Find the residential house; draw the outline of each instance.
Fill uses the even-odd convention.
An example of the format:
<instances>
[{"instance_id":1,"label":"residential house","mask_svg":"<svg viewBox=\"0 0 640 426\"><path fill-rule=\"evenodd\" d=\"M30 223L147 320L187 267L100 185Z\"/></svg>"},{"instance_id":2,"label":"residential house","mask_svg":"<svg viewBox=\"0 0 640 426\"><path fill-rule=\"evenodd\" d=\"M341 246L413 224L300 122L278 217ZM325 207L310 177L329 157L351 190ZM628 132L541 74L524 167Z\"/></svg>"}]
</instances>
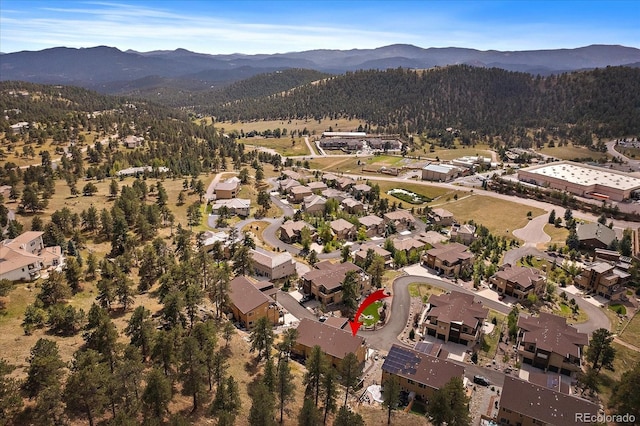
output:
<instances>
[{"instance_id":1,"label":"residential house","mask_svg":"<svg viewBox=\"0 0 640 426\"><path fill-rule=\"evenodd\" d=\"M375 215L368 215L363 217L358 218L359 225L365 228L366 232L366 236L370 238L378 236L383 236L385 232L385 227L383 218Z\"/></svg>"},{"instance_id":2,"label":"residential house","mask_svg":"<svg viewBox=\"0 0 640 426\"><path fill-rule=\"evenodd\" d=\"M314 182L310 182L306 185L314 192L312 193L318 194L327 189L328 189L328 187L324 182L318 181L312 181Z\"/></svg>"},{"instance_id":3,"label":"residential house","mask_svg":"<svg viewBox=\"0 0 640 426\"><path fill-rule=\"evenodd\" d=\"M344 177L340 178L336 181L336 185L337 189L344 191L346 191L350 190L352 186L356 184L356 180L347 177Z\"/></svg>"},{"instance_id":4,"label":"residential house","mask_svg":"<svg viewBox=\"0 0 640 426\"><path fill-rule=\"evenodd\" d=\"M355 225L348 221L341 218L330 222L330 227L332 231L335 235L337 239L342 241L349 240L353 240L356 235L356 229Z\"/></svg>"},{"instance_id":5,"label":"residential house","mask_svg":"<svg viewBox=\"0 0 640 426\"><path fill-rule=\"evenodd\" d=\"M421 241L412 237L404 237L402 238L393 238L392 243L396 251L403 251L407 254L412 250L422 251L426 245Z\"/></svg>"},{"instance_id":6,"label":"residential house","mask_svg":"<svg viewBox=\"0 0 640 426\"><path fill-rule=\"evenodd\" d=\"M465 245L469 245L476 240L476 227L470 224L458 224L454 223L451 228L449 234L450 240L459 242Z\"/></svg>"},{"instance_id":7,"label":"residential house","mask_svg":"<svg viewBox=\"0 0 640 426\"><path fill-rule=\"evenodd\" d=\"M314 234L316 229L311 225L304 221L294 221L290 220L280 225L279 232L280 238L283 242L291 244L296 242L300 242L300 233L303 228L307 228Z\"/></svg>"},{"instance_id":8,"label":"residential house","mask_svg":"<svg viewBox=\"0 0 640 426\"><path fill-rule=\"evenodd\" d=\"M455 363L395 344L390 349L382 366L382 383L394 376L398 378L401 389L409 393L413 392L418 400L427 401L432 397L434 393L454 378L464 379L464 367Z\"/></svg>"},{"instance_id":9,"label":"residential house","mask_svg":"<svg viewBox=\"0 0 640 426\"><path fill-rule=\"evenodd\" d=\"M235 198L240 188L240 184L239 180L231 178L224 182L220 182L215 185L214 190L215 198L216 200L227 199Z\"/></svg>"},{"instance_id":10,"label":"residential house","mask_svg":"<svg viewBox=\"0 0 640 426\"><path fill-rule=\"evenodd\" d=\"M412 229L415 225L416 219L409 211L399 209L394 211L383 214L384 223L388 224L392 223L395 228L396 232L400 232L406 230Z\"/></svg>"},{"instance_id":11,"label":"residential house","mask_svg":"<svg viewBox=\"0 0 640 426\"><path fill-rule=\"evenodd\" d=\"M422 180L435 181L446 182L458 177L463 174L463 170L453 165L445 164L438 164L430 163L423 167L422 172Z\"/></svg>"},{"instance_id":12,"label":"residential house","mask_svg":"<svg viewBox=\"0 0 640 426\"><path fill-rule=\"evenodd\" d=\"M326 201L327 201L324 197L314 194L309 196L308 196L303 199L302 208L307 214L316 215L320 215L324 214L325 210Z\"/></svg>"},{"instance_id":13,"label":"residential house","mask_svg":"<svg viewBox=\"0 0 640 426\"><path fill-rule=\"evenodd\" d=\"M295 171L291 170L283 170L281 173L285 180L286 179L290 179L298 181L305 178L305 176Z\"/></svg>"},{"instance_id":14,"label":"residential house","mask_svg":"<svg viewBox=\"0 0 640 426\"><path fill-rule=\"evenodd\" d=\"M125 137L123 141L123 145L128 149L134 149L142 146L144 139L143 137L131 135L129 135Z\"/></svg>"},{"instance_id":15,"label":"residential house","mask_svg":"<svg viewBox=\"0 0 640 426\"><path fill-rule=\"evenodd\" d=\"M324 173L322 177L322 181L326 183L329 187L333 187L339 178L335 175L331 173Z\"/></svg>"},{"instance_id":16,"label":"residential house","mask_svg":"<svg viewBox=\"0 0 640 426\"><path fill-rule=\"evenodd\" d=\"M341 202L349 196L343 191L340 191L333 188L329 188L327 189L322 191L321 194L327 199L334 199L338 201L339 202Z\"/></svg>"},{"instance_id":17,"label":"residential house","mask_svg":"<svg viewBox=\"0 0 640 426\"><path fill-rule=\"evenodd\" d=\"M257 276L266 277L271 280L275 280L296 274L296 265L292 255L288 252L283 252L277 253L260 249L251 249L252 266Z\"/></svg>"},{"instance_id":18,"label":"residential house","mask_svg":"<svg viewBox=\"0 0 640 426\"><path fill-rule=\"evenodd\" d=\"M329 261L324 261L316 264L314 269L308 272L302 276L301 280L303 292L308 295L312 295L315 299L326 305L334 303L339 303L342 299L342 284L348 271L356 271L358 278L358 291L362 294L368 293L371 287L370 278L360 267L350 262L338 263L334 264Z\"/></svg>"},{"instance_id":19,"label":"residential house","mask_svg":"<svg viewBox=\"0 0 640 426\"><path fill-rule=\"evenodd\" d=\"M529 295L533 294L539 297L544 294L546 281L544 276L538 271L532 268L508 265L504 265L501 269L493 275L490 279L491 286L495 288L498 293L513 297L521 301L526 299Z\"/></svg>"},{"instance_id":20,"label":"residential house","mask_svg":"<svg viewBox=\"0 0 640 426\"><path fill-rule=\"evenodd\" d=\"M488 309L483 307L481 302L474 302L474 295L460 292L450 292L452 293L438 295L434 294L429 297L429 306L423 326L424 333L447 342L457 343L473 347L479 342L482 335L483 324L488 315Z\"/></svg>"},{"instance_id":21,"label":"residential house","mask_svg":"<svg viewBox=\"0 0 640 426\"><path fill-rule=\"evenodd\" d=\"M576 231L580 244L580 246L589 249L597 249L595 248L605 249L609 247L612 242L616 239L615 231L597 222L595 223L589 223L577 224Z\"/></svg>"},{"instance_id":22,"label":"residential house","mask_svg":"<svg viewBox=\"0 0 640 426\"><path fill-rule=\"evenodd\" d=\"M251 199L230 198L232 199L217 199L212 206L212 214L219 214L220 208L225 207L227 208L230 215L236 215L246 217L250 215L250 209Z\"/></svg>"},{"instance_id":23,"label":"residential house","mask_svg":"<svg viewBox=\"0 0 640 426\"><path fill-rule=\"evenodd\" d=\"M541 426L558 426L581 425L592 422L587 418L596 418L599 412L599 406L586 400L513 377L505 376L504 384L502 389L497 419L500 425Z\"/></svg>"},{"instance_id":24,"label":"residential house","mask_svg":"<svg viewBox=\"0 0 640 426\"><path fill-rule=\"evenodd\" d=\"M13 135L14 134L20 134L23 130L24 129L28 129L29 127L29 123L27 122L18 122L18 123L11 125L10 126Z\"/></svg>"},{"instance_id":25,"label":"residential house","mask_svg":"<svg viewBox=\"0 0 640 426\"><path fill-rule=\"evenodd\" d=\"M444 244L440 243L434 244L432 249L428 250L422 258L423 264L446 276L458 276L464 269L469 269L473 266L474 255L468 251L468 247L459 243L453 243Z\"/></svg>"},{"instance_id":26,"label":"residential house","mask_svg":"<svg viewBox=\"0 0 640 426\"><path fill-rule=\"evenodd\" d=\"M298 334L292 353L301 357L308 358L314 346L320 346L321 350L325 356L328 364L334 367L339 368L341 362L347 354L353 353L358 361L363 365L366 358L367 349L365 340L359 336L353 336L350 330L344 330L326 323L317 322L307 318L303 318L297 328Z\"/></svg>"},{"instance_id":27,"label":"residential house","mask_svg":"<svg viewBox=\"0 0 640 426\"><path fill-rule=\"evenodd\" d=\"M239 276L230 281L229 289L230 306L234 319L247 329L252 329L259 318L266 317L271 324L277 324L280 322L281 312L275 301L266 295L246 276Z\"/></svg>"},{"instance_id":28,"label":"residential house","mask_svg":"<svg viewBox=\"0 0 640 426\"><path fill-rule=\"evenodd\" d=\"M295 186L289 189L289 197L290 201L297 203L301 203L305 197L311 196L313 194L310 188L306 186L301 185Z\"/></svg>"},{"instance_id":29,"label":"residential house","mask_svg":"<svg viewBox=\"0 0 640 426\"><path fill-rule=\"evenodd\" d=\"M370 193L371 189L372 189L369 185L365 184L355 184L351 189L351 191L353 195L356 199L360 199L364 196Z\"/></svg>"},{"instance_id":30,"label":"residential house","mask_svg":"<svg viewBox=\"0 0 640 426\"><path fill-rule=\"evenodd\" d=\"M538 317L520 315L517 323L518 333L516 346L519 360L522 364L528 364L544 370L567 375L581 371L581 360L583 349L588 343L588 335L577 331L574 327L567 324L565 318L541 311Z\"/></svg>"},{"instance_id":31,"label":"residential house","mask_svg":"<svg viewBox=\"0 0 640 426\"><path fill-rule=\"evenodd\" d=\"M588 293L594 293L607 299L614 301L623 299L626 295L626 290L625 285L630 277L629 273L616 268L613 264L606 262L593 262L585 264L582 270L574 279L574 284Z\"/></svg>"},{"instance_id":32,"label":"residential house","mask_svg":"<svg viewBox=\"0 0 640 426\"><path fill-rule=\"evenodd\" d=\"M436 208L431 211L430 216L430 220L436 225L445 227L446 226L451 226L454 222L454 217L453 213L452 213L447 210L440 208Z\"/></svg>"},{"instance_id":33,"label":"residential house","mask_svg":"<svg viewBox=\"0 0 640 426\"><path fill-rule=\"evenodd\" d=\"M369 250L373 250L374 254L380 256L384 259L386 267L392 267L393 261L391 253L383 248L376 244L370 243L365 244L361 245L359 250L355 253L354 258L355 263L361 265L366 261L367 255Z\"/></svg>"},{"instance_id":34,"label":"residential house","mask_svg":"<svg viewBox=\"0 0 640 426\"><path fill-rule=\"evenodd\" d=\"M353 198L349 197L350 198L345 198L341 203L341 205L345 211L349 212L347 213L355 214L363 212L365 207L363 203Z\"/></svg>"},{"instance_id":35,"label":"residential house","mask_svg":"<svg viewBox=\"0 0 640 426\"><path fill-rule=\"evenodd\" d=\"M31 281L40 277L41 270L60 267L64 261L60 246L50 247L45 247L42 236L44 232L36 231L29 231L24 233L13 239L6 239L0 242L0 279L6 279L10 281Z\"/></svg>"},{"instance_id":36,"label":"residential house","mask_svg":"<svg viewBox=\"0 0 640 426\"><path fill-rule=\"evenodd\" d=\"M447 241L447 237L438 232L434 231L428 231L424 232L420 232L415 238L425 243L425 245L432 246L438 243L441 243Z\"/></svg>"},{"instance_id":37,"label":"residential house","mask_svg":"<svg viewBox=\"0 0 640 426\"><path fill-rule=\"evenodd\" d=\"M297 186L302 186L302 185L299 181L292 179L286 179L279 181L279 187L281 194L289 194L292 188L296 187Z\"/></svg>"}]
</instances>

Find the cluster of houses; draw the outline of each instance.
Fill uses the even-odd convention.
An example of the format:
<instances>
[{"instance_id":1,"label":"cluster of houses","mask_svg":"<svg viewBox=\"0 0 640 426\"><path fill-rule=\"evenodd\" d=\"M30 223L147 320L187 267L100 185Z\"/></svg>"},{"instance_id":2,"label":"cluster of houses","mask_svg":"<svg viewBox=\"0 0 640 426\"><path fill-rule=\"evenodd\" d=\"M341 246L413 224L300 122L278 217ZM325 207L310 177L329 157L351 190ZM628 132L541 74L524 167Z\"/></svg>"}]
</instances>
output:
<instances>
[{"instance_id":1,"label":"cluster of houses","mask_svg":"<svg viewBox=\"0 0 640 426\"><path fill-rule=\"evenodd\" d=\"M363 150L375 152L400 152L403 146L402 142L395 136L374 136L368 135L364 132L323 132L322 136L318 143L322 149L341 150L348 152L362 151Z\"/></svg>"},{"instance_id":2,"label":"cluster of houses","mask_svg":"<svg viewBox=\"0 0 640 426\"><path fill-rule=\"evenodd\" d=\"M40 277L42 272L51 269L61 268L64 263L64 257L60 246L45 247L42 236L44 232L34 231L28 231L13 239L6 239L0 242L0 280L5 279L12 281L32 281Z\"/></svg>"}]
</instances>

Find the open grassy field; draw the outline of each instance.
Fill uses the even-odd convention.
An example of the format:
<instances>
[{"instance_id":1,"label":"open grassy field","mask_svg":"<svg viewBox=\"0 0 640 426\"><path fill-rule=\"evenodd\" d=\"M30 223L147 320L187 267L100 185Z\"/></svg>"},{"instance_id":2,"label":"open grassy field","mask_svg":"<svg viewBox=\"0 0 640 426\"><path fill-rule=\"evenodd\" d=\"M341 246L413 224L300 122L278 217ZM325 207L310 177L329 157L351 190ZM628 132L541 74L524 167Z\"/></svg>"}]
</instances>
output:
<instances>
[{"instance_id":1,"label":"open grassy field","mask_svg":"<svg viewBox=\"0 0 640 426\"><path fill-rule=\"evenodd\" d=\"M488 158L492 158L492 152L488 145L477 145L474 147L461 146L457 145L455 149L445 149L437 147L434 152L430 152L428 148L424 148L422 152L417 151L411 154L419 155L424 158L424 157L443 160L451 160L465 156L482 156Z\"/></svg>"},{"instance_id":2,"label":"open grassy field","mask_svg":"<svg viewBox=\"0 0 640 426\"><path fill-rule=\"evenodd\" d=\"M620 379L623 373L632 369L636 364L640 362L640 353L614 342L611 344L616 351L616 355L613 363L614 371L610 371L605 369L601 369L599 376L599 395L606 407L611 397L612 388L616 381Z\"/></svg>"},{"instance_id":3,"label":"open grassy field","mask_svg":"<svg viewBox=\"0 0 640 426\"><path fill-rule=\"evenodd\" d=\"M560 247L565 245L566 239L569 234L569 232L566 228L562 227L556 227L555 225L547 224L544 227L544 232L551 237L551 241L545 245L548 246L552 244L555 244Z\"/></svg>"},{"instance_id":4,"label":"open grassy field","mask_svg":"<svg viewBox=\"0 0 640 426\"><path fill-rule=\"evenodd\" d=\"M395 188L399 188L419 194L428 197L433 200L429 203L425 203L420 205L415 205L407 203L403 203L403 206L407 207L422 207L443 202L447 199L453 199L456 194L460 197L465 193L440 187L419 184L409 181L400 183L396 182L376 181L380 188L380 197L388 199L390 203L394 202L398 203L402 201L397 198L387 194L387 191Z\"/></svg>"},{"instance_id":5,"label":"open grassy field","mask_svg":"<svg viewBox=\"0 0 640 426\"><path fill-rule=\"evenodd\" d=\"M546 147L539 150L538 152L564 160L572 160L578 158L590 158L597 160L608 157L609 156L605 153L593 151L585 147L575 146L571 145L571 146L556 147L550 148Z\"/></svg>"},{"instance_id":6,"label":"open grassy field","mask_svg":"<svg viewBox=\"0 0 640 426\"><path fill-rule=\"evenodd\" d=\"M318 120L289 120L291 121L278 120L264 121L264 120L244 122L217 122L213 124L218 128L222 128L226 131L230 131L234 130L248 132L255 130L261 132L268 130L273 130L277 128L286 129L290 133L295 130L301 132L306 128L311 134L320 136L322 132L327 131L332 127L332 131L340 132L356 131L360 125L365 126L365 121L343 119L333 120L324 119L319 122ZM206 119L207 124L212 124L209 116Z\"/></svg>"},{"instance_id":7,"label":"open grassy field","mask_svg":"<svg viewBox=\"0 0 640 426\"><path fill-rule=\"evenodd\" d=\"M622 340L626 342L634 345L640 347L640 316L637 312L634 316L626 326L619 337Z\"/></svg>"},{"instance_id":8,"label":"open grassy field","mask_svg":"<svg viewBox=\"0 0 640 426\"><path fill-rule=\"evenodd\" d=\"M512 231L523 227L528 223L527 212L531 211L534 217L545 213L540 209L508 201L474 194L470 194L457 200L437 204L453 213L456 219L460 222L465 222L473 219L476 224L481 224L488 228L493 235L500 236L504 236L510 238L514 238Z\"/></svg>"},{"instance_id":9,"label":"open grassy field","mask_svg":"<svg viewBox=\"0 0 640 426\"><path fill-rule=\"evenodd\" d=\"M283 156L294 156L309 155L311 154L303 138L298 138L292 139L291 137L273 138L254 137L252 138L243 139L242 142L244 142L247 149L251 149L253 145L268 148L274 150Z\"/></svg>"},{"instance_id":10,"label":"open grassy field","mask_svg":"<svg viewBox=\"0 0 640 426\"><path fill-rule=\"evenodd\" d=\"M430 296L434 294L437 295L444 293L444 290L437 287L432 286L428 284L416 283L411 283L408 287L409 293L411 297L419 297L425 302L427 302Z\"/></svg>"},{"instance_id":11,"label":"open grassy field","mask_svg":"<svg viewBox=\"0 0 640 426\"><path fill-rule=\"evenodd\" d=\"M615 148L617 152L618 152L629 158L635 159L640 156L640 148L632 148L634 147L623 148L623 147L619 145Z\"/></svg>"}]
</instances>

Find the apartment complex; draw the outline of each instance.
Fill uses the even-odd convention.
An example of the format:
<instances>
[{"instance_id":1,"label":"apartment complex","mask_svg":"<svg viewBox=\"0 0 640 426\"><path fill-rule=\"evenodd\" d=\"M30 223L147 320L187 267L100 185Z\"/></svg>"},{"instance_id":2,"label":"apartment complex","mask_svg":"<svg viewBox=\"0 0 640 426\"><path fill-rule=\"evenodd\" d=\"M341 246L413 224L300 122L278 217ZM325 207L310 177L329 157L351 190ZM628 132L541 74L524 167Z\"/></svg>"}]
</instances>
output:
<instances>
[{"instance_id":1,"label":"apartment complex","mask_svg":"<svg viewBox=\"0 0 640 426\"><path fill-rule=\"evenodd\" d=\"M430 306L423 324L424 333L447 342L457 343L473 347L481 339L483 324L488 315L488 309L483 307L480 302L475 302L472 294L456 292L446 294L430 296L429 301Z\"/></svg>"},{"instance_id":2,"label":"apartment complex","mask_svg":"<svg viewBox=\"0 0 640 426\"><path fill-rule=\"evenodd\" d=\"M342 301L342 285L348 271L357 271L358 289L361 294L365 294L371 289L370 278L360 267L350 262L340 263L332 263L329 261L324 261L316 264L314 269L303 275L301 279L303 290L305 294L311 295L325 305L333 303L338 303Z\"/></svg>"},{"instance_id":3,"label":"apartment complex","mask_svg":"<svg viewBox=\"0 0 640 426\"><path fill-rule=\"evenodd\" d=\"M520 362L547 371L569 375L580 371L583 348L588 344L588 335L577 331L574 327L567 324L565 318L548 313L541 312L538 317L521 315L517 321L518 333L516 346Z\"/></svg>"},{"instance_id":4,"label":"apartment complex","mask_svg":"<svg viewBox=\"0 0 640 426\"><path fill-rule=\"evenodd\" d=\"M507 265L490 278L490 285L495 288L498 293L513 297L519 300L525 300L530 294L534 294L540 296L544 293L546 280L544 276L538 271L532 268Z\"/></svg>"},{"instance_id":5,"label":"apartment complex","mask_svg":"<svg viewBox=\"0 0 640 426\"><path fill-rule=\"evenodd\" d=\"M454 276L458 275L465 269L471 268L473 264L474 256L468 249L468 247L462 244L453 242L448 244L438 243L434 244L432 249L428 250L422 258L423 264L428 267L434 269L438 272L446 276Z\"/></svg>"},{"instance_id":6,"label":"apartment complex","mask_svg":"<svg viewBox=\"0 0 640 426\"><path fill-rule=\"evenodd\" d=\"M353 353L360 362L364 363L366 356L366 342L361 336L353 336L351 332L328 324L319 322L304 318L297 327L298 334L295 345L292 352L296 355L307 358L311 352L312 348L317 345L320 347L330 365L335 367L339 367L340 363L348 353Z\"/></svg>"}]
</instances>

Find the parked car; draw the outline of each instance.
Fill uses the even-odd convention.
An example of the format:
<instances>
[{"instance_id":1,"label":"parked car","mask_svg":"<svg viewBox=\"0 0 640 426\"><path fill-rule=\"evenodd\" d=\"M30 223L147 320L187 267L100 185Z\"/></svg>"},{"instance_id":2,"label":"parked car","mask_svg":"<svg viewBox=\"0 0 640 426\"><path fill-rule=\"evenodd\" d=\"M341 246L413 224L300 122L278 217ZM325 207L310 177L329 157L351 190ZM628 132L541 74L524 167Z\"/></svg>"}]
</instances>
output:
<instances>
[{"instance_id":1,"label":"parked car","mask_svg":"<svg viewBox=\"0 0 640 426\"><path fill-rule=\"evenodd\" d=\"M491 384L489 380L486 378L482 376L477 375L473 377L473 382L482 386L488 386Z\"/></svg>"}]
</instances>

